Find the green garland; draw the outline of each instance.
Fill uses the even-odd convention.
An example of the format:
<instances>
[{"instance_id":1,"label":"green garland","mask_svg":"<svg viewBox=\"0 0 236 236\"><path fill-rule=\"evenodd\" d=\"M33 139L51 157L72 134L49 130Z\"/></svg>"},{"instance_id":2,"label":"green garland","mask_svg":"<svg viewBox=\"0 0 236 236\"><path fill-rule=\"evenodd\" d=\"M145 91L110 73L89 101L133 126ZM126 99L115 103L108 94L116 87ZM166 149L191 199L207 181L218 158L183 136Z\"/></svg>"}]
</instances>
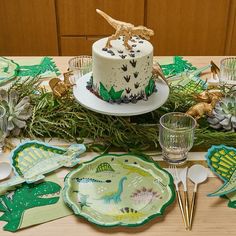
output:
<instances>
[{"instance_id":1,"label":"green garland","mask_svg":"<svg viewBox=\"0 0 236 236\"><path fill-rule=\"evenodd\" d=\"M184 112L191 106L195 104L194 94L189 93L183 90L183 92L176 86L170 88L170 95L168 101L160 108L148 114L128 118L126 117L118 117L99 114L92 111L88 110L77 103L70 92L64 98L55 98L52 93L40 87L39 79L28 79L22 83L18 80L14 83L10 89L16 89L19 93L21 97L30 96L33 107L33 114L22 134L24 137L37 138L56 137L68 140L74 140L78 142L83 142L86 137L91 140L90 145L94 147L108 147L113 146L131 151L139 151L159 148L158 137L158 122L160 117L167 112L175 111ZM200 125L196 130L194 147L200 146L205 149L214 144L223 144L231 146L236 146L236 133L215 131L209 127L205 118L201 118Z\"/></svg>"}]
</instances>

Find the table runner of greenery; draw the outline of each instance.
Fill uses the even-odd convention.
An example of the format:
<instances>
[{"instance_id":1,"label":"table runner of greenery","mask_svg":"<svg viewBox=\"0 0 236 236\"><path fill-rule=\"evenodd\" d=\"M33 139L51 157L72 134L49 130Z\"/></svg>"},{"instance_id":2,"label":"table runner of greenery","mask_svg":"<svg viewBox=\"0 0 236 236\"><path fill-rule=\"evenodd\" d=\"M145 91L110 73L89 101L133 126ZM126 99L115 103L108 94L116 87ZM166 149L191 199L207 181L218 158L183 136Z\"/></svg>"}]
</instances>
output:
<instances>
[{"instance_id":1,"label":"table runner of greenery","mask_svg":"<svg viewBox=\"0 0 236 236\"><path fill-rule=\"evenodd\" d=\"M19 93L20 99L26 96L30 96L30 102L33 107L33 113L31 118L27 121L27 125L22 131L20 135L23 137L38 138L54 137L81 142L86 138L92 140L87 145L94 148L105 148L113 146L131 151L141 151L151 149L159 149L158 136L158 124L160 116L165 113L175 111L186 112L188 108L197 103L194 94L184 90L180 90L178 86L170 86L170 95L167 102L160 108L150 113L138 116L130 117L118 117L99 114L84 108L77 102L70 91L67 96L61 98L57 98L50 92L40 86L39 78L29 79L22 83L19 79L10 87L8 92L14 89ZM203 117L200 121L195 133L195 139L194 146L206 149L212 145L223 144L231 146L235 146L236 132L227 132L217 131L211 128L204 117Z\"/></svg>"}]
</instances>

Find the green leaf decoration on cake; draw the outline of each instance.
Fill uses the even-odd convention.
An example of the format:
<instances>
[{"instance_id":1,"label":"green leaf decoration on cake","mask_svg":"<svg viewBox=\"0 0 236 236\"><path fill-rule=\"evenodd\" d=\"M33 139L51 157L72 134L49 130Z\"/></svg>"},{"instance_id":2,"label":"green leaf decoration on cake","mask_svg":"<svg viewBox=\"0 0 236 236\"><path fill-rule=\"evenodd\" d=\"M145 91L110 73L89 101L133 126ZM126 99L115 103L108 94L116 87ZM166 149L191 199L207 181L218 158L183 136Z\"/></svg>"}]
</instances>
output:
<instances>
[{"instance_id":1,"label":"green leaf decoration on cake","mask_svg":"<svg viewBox=\"0 0 236 236\"><path fill-rule=\"evenodd\" d=\"M114 88L112 87L114 86L112 86L109 92L110 95L113 101L114 100L120 99L124 90L121 90L116 92Z\"/></svg>"},{"instance_id":2,"label":"green leaf decoration on cake","mask_svg":"<svg viewBox=\"0 0 236 236\"><path fill-rule=\"evenodd\" d=\"M115 90L113 86L111 88L109 92L102 83L101 81L100 83L100 92L99 90L100 96L101 96L103 100L107 101L111 100L115 100L120 99L124 90L116 91Z\"/></svg>"},{"instance_id":3,"label":"green leaf decoration on cake","mask_svg":"<svg viewBox=\"0 0 236 236\"><path fill-rule=\"evenodd\" d=\"M145 88L145 93L148 97L149 96L153 93L155 86L155 81L152 79L150 79L148 84Z\"/></svg>"},{"instance_id":4,"label":"green leaf decoration on cake","mask_svg":"<svg viewBox=\"0 0 236 236\"><path fill-rule=\"evenodd\" d=\"M101 81L100 83L100 92L99 90L100 96L101 96L103 100L108 101L112 98L111 97L108 91L102 83Z\"/></svg>"}]
</instances>

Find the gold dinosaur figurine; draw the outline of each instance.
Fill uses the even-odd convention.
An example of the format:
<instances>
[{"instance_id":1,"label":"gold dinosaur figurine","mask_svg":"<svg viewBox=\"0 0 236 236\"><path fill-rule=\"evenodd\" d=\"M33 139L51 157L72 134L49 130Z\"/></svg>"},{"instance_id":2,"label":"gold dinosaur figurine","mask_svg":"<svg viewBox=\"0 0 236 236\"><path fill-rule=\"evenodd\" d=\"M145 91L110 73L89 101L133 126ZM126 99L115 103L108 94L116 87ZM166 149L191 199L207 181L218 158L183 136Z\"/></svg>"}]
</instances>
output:
<instances>
[{"instance_id":1,"label":"gold dinosaur figurine","mask_svg":"<svg viewBox=\"0 0 236 236\"><path fill-rule=\"evenodd\" d=\"M201 102L189 108L189 110L185 113L192 116L196 121L202 117L206 114L209 116L212 114L213 108L213 104L204 102Z\"/></svg>"},{"instance_id":2,"label":"gold dinosaur figurine","mask_svg":"<svg viewBox=\"0 0 236 236\"><path fill-rule=\"evenodd\" d=\"M213 79L216 79L220 77L220 70L218 66L212 61L210 62L211 66L211 72L213 75Z\"/></svg>"},{"instance_id":3,"label":"gold dinosaur figurine","mask_svg":"<svg viewBox=\"0 0 236 236\"><path fill-rule=\"evenodd\" d=\"M63 81L58 78L52 78L49 82L49 84L52 90L54 95L58 97L60 97L65 96L70 88L73 87L74 84L72 83L70 77L74 74L70 71L63 74L64 78L64 80Z\"/></svg>"},{"instance_id":4,"label":"gold dinosaur figurine","mask_svg":"<svg viewBox=\"0 0 236 236\"><path fill-rule=\"evenodd\" d=\"M155 63L154 65L153 63L152 72L152 76L153 74L154 78L158 78L159 76L169 87L169 84L165 76L161 67L159 63Z\"/></svg>"},{"instance_id":5,"label":"gold dinosaur figurine","mask_svg":"<svg viewBox=\"0 0 236 236\"><path fill-rule=\"evenodd\" d=\"M197 120L206 115L210 116L216 104L216 102L220 100L223 96L223 95L220 91L210 90L206 90L195 97L199 100L202 101L191 107L189 109L186 113L186 114L190 115Z\"/></svg>"},{"instance_id":6,"label":"gold dinosaur figurine","mask_svg":"<svg viewBox=\"0 0 236 236\"><path fill-rule=\"evenodd\" d=\"M147 40L149 40L151 35L152 36L154 35L154 31L143 26L135 26L132 24L116 20L111 17L102 11L98 9L96 9L96 12L106 19L107 22L116 30L115 34L114 34L108 38L106 45L106 48L108 48L112 47L111 42L111 40L114 40L119 38L119 36L124 36L124 45L126 49L130 50L133 48L129 45L128 41L131 40L132 36L138 36Z\"/></svg>"},{"instance_id":7,"label":"gold dinosaur figurine","mask_svg":"<svg viewBox=\"0 0 236 236\"><path fill-rule=\"evenodd\" d=\"M213 101L214 100L218 101L219 100L223 97L223 93L219 90L211 89L213 90L207 90L197 95L196 98L197 100L207 102L209 103Z\"/></svg>"}]
</instances>

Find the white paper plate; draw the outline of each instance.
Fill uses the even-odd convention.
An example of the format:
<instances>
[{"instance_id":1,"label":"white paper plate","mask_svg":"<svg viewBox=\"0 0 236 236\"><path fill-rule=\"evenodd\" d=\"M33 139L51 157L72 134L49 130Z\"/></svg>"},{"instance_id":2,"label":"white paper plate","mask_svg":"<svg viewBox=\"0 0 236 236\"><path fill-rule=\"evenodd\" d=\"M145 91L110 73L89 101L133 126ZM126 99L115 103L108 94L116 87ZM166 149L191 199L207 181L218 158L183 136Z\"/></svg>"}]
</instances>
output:
<instances>
[{"instance_id":1,"label":"white paper plate","mask_svg":"<svg viewBox=\"0 0 236 236\"><path fill-rule=\"evenodd\" d=\"M141 100L135 104L131 103L125 104L124 103L118 104L115 103L111 104L102 100L96 96L86 88L87 83L90 79L92 71L91 72L76 80L76 82L73 88L73 92L76 99L81 105L91 110L102 114L118 116L131 116L138 115L150 112L158 108L164 104L168 98L169 94L169 88L164 81L160 80L156 82L157 93L153 93L148 99L147 101Z\"/></svg>"}]
</instances>

